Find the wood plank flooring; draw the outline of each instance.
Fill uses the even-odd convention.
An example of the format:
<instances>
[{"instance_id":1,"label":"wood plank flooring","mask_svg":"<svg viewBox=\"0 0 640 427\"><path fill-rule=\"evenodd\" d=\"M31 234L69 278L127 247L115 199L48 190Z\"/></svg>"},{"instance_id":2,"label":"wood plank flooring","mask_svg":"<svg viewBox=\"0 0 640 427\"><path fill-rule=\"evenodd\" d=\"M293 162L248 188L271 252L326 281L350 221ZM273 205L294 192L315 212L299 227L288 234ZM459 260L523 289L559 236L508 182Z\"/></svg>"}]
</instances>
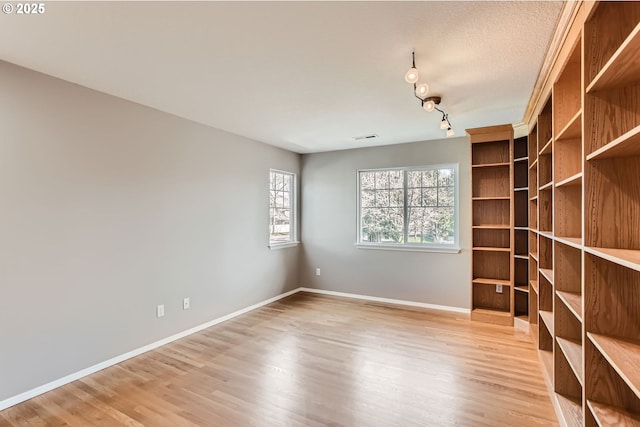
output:
<instances>
[{"instance_id":1,"label":"wood plank flooring","mask_svg":"<svg viewBox=\"0 0 640 427\"><path fill-rule=\"evenodd\" d=\"M119 364L0 412L0 426L194 426L537 426L555 426L557 422L534 347L528 335L514 328L473 322L463 315L298 292L292 296Z\"/></svg>"}]
</instances>

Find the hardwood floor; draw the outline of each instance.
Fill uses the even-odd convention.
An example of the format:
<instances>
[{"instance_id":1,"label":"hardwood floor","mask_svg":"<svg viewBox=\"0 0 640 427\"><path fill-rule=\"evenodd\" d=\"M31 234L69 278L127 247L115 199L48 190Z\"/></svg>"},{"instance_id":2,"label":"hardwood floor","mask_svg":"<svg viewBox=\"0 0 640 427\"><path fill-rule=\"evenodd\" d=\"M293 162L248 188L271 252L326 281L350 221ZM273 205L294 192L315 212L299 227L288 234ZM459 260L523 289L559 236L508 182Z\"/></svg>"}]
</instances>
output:
<instances>
[{"instance_id":1,"label":"hardwood floor","mask_svg":"<svg viewBox=\"0 0 640 427\"><path fill-rule=\"evenodd\" d=\"M142 425L165 426L206 425L211 426L512 426L558 425L542 375L536 352L528 335L514 328L470 322L464 315L304 293L292 296L119 364L0 412L0 426L61 425L138 426Z\"/></svg>"}]
</instances>

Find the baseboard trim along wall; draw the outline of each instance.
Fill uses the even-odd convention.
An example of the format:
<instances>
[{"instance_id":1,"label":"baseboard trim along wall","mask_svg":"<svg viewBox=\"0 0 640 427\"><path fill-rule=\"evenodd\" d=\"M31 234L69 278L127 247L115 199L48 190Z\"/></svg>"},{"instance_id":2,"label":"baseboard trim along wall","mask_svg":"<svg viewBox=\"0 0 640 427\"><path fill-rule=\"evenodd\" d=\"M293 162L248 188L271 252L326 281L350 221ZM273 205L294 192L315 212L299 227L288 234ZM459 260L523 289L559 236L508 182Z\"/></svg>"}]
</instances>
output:
<instances>
[{"instance_id":1,"label":"baseboard trim along wall","mask_svg":"<svg viewBox=\"0 0 640 427\"><path fill-rule=\"evenodd\" d=\"M245 308L215 319L147 345L110 359L66 376L7 399L0 401L0 411L67 384L104 369L129 359L177 340L251 311L296 293L302 288L297 288Z\"/></svg>"},{"instance_id":2,"label":"baseboard trim along wall","mask_svg":"<svg viewBox=\"0 0 640 427\"><path fill-rule=\"evenodd\" d=\"M302 287L298 289L298 291L322 294L349 298L365 300L393 304L416 307L439 310L459 313L470 314L470 309L465 308L441 305L425 303L403 300L386 298L370 296L326 290Z\"/></svg>"},{"instance_id":3,"label":"baseboard trim along wall","mask_svg":"<svg viewBox=\"0 0 640 427\"><path fill-rule=\"evenodd\" d=\"M469 314L471 310L463 308L424 303L402 300L369 296L310 288L300 287L239 310L176 334L89 367L7 399L0 401L0 411L30 399L104 369L154 349L195 333L284 298L299 292L305 292L336 296L357 299L394 304Z\"/></svg>"}]
</instances>

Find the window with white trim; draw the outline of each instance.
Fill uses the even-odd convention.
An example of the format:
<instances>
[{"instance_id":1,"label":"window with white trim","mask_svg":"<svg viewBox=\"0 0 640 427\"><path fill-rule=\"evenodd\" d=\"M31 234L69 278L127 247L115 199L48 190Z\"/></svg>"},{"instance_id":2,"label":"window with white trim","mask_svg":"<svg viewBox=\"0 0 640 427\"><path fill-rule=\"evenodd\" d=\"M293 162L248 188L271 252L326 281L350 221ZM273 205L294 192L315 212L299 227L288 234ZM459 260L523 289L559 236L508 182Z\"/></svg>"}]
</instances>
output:
<instances>
[{"instance_id":1,"label":"window with white trim","mask_svg":"<svg viewBox=\"0 0 640 427\"><path fill-rule=\"evenodd\" d=\"M359 196L358 213L358 243L363 245L430 248L458 248L458 164L405 168L366 170L358 171L358 192Z\"/></svg>"},{"instance_id":2,"label":"window with white trim","mask_svg":"<svg viewBox=\"0 0 640 427\"><path fill-rule=\"evenodd\" d=\"M296 205L295 196L296 177L294 173L275 170L270 170L270 200L269 243L270 247L291 245L296 243L296 214L295 209Z\"/></svg>"}]
</instances>

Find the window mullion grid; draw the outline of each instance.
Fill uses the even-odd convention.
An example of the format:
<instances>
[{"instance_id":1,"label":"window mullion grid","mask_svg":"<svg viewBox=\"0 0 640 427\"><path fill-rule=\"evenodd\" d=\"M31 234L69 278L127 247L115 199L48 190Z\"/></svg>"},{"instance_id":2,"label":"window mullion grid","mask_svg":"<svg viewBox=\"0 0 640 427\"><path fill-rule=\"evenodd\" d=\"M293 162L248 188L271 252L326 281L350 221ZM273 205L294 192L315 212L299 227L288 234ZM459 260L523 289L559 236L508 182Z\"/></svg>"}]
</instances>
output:
<instances>
[{"instance_id":1,"label":"window mullion grid","mask_svg":"<svg viewBox=\"0 0 640 427\"><path fill-rule=\"evenodd\" d=\"M409 226L408 209L408 171L404 169L403 174L403 190L404 196L403 207L404 213L403 211L404 220L403 229L404 245L408 244L408 230Z\"/></svg>"}]
</instances>

